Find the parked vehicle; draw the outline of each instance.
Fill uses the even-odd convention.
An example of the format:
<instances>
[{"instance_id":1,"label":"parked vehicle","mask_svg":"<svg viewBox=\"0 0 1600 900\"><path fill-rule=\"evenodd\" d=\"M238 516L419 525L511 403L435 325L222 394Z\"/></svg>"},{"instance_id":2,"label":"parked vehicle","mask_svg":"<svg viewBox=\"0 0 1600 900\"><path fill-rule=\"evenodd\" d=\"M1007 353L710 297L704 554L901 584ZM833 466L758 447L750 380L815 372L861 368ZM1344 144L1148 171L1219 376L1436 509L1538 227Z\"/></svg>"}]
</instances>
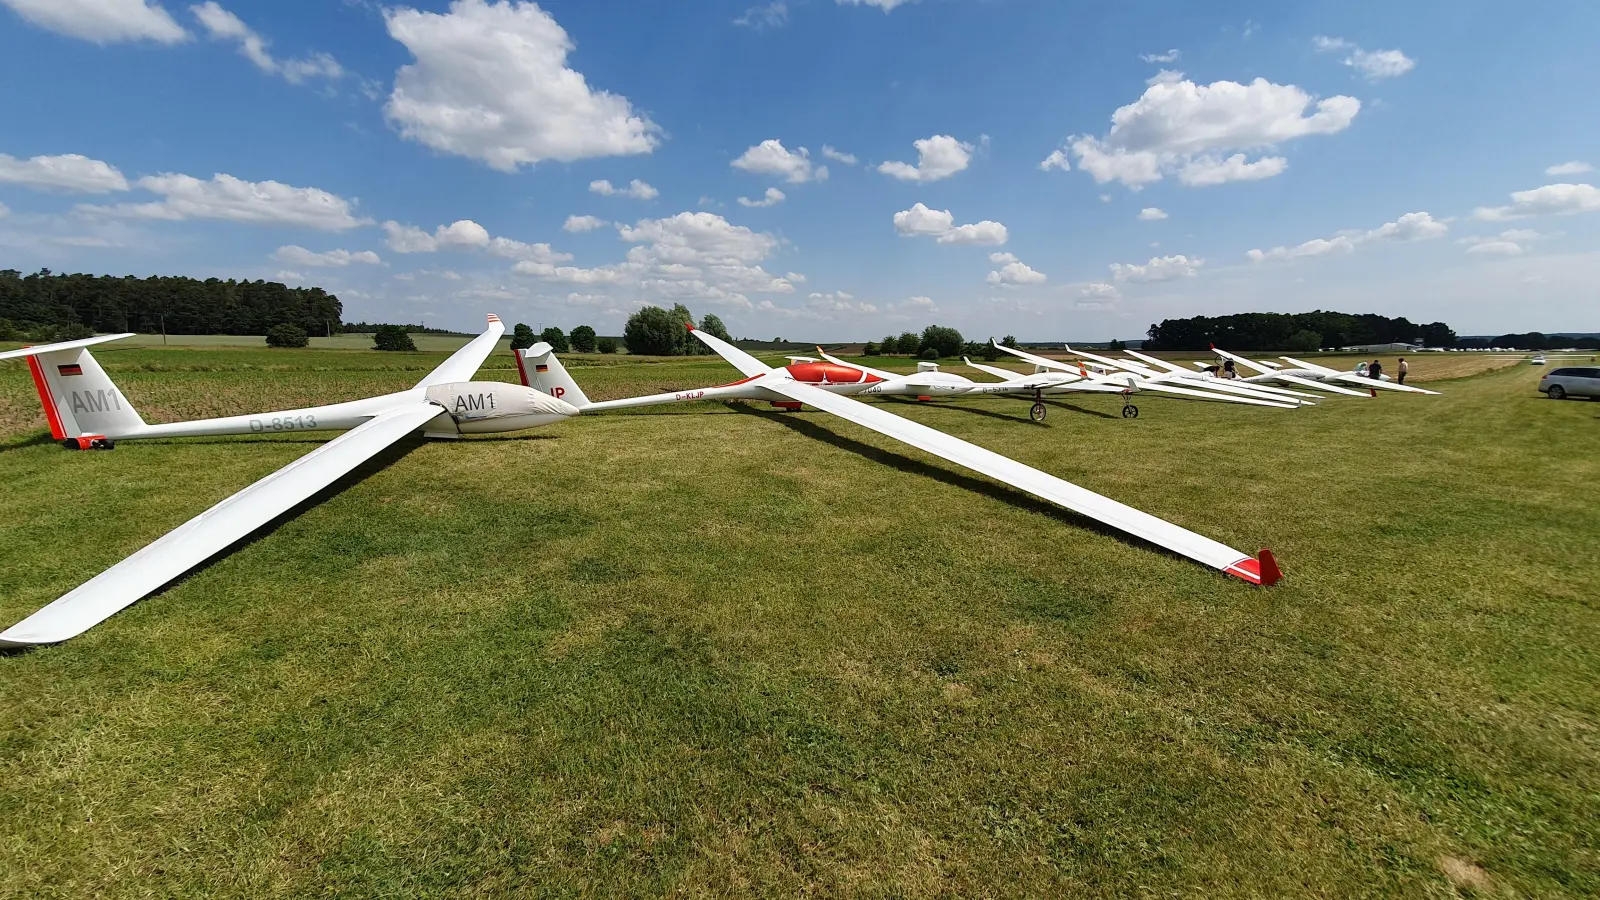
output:
<instances>
[{"instance_id":1,"label":"parked vehicle","mask_svg":"<svg viewBox=\"0 0 1600 900\"><path fill-rule=\"evenodd\" d=\"M1600 368L1563 367L1548 371L1540 380L1538 390L1544 393L1551 399L1564 399L1568 397L1600 397Z\"/></svg>"}]
</instances>

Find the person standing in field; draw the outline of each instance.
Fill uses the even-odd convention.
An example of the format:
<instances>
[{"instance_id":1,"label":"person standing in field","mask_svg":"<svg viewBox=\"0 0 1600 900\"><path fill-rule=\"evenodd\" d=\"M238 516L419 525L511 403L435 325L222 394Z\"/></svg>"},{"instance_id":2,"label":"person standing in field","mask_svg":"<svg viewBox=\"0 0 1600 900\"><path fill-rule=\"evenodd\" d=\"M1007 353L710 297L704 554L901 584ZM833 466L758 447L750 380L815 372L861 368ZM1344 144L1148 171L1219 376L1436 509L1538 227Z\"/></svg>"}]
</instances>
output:
<instances>
[{"instance_id":1,"label":"person standing in field","mask_svg":"<svg viewBox=\"0 0 1600 900\"><path fill-rule=\"evenodd\" d=\"M1408 366L1404 357L1400 357L1397 366L1397 381L1399 385L1404 385L1408 370Z\"/></svg>"},{"instance_id":2,"label":"person standing in field","mask_svg":"<svg viewBox=\"0 0 1600 900\"><path fill-rule=\"evenodd\" d=\"M1367 376L1375 380L1382 380L1382 367L1381 363L1378 359L1374 359L1368 366L1367 371Z\"/></svg>"}]
</instances>

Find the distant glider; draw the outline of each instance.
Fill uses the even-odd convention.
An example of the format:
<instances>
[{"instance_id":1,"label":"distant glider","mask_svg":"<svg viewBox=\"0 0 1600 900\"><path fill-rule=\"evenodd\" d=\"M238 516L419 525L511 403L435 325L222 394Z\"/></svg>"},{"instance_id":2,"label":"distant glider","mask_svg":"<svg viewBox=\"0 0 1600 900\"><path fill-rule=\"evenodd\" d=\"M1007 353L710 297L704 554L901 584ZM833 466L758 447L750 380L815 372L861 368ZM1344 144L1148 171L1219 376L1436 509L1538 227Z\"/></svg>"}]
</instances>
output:
<instances>
[{"instance_id":1,"label":"distant glider","mask_svg":"<svg viewBox=\"0 0 1600 900\"><path fill-rule=\"evenodd\" d=\"M555 357L547 343L517 353L525 384L573 403L584 412L699 400L732 399L760 399L791 410L809 405L910 445L1253 584L1271 585L1283 577L1270 551L1263 550L1257 559L1203 536L963 440L842 395L847 387L881 384L888 380L858 368L829 362L843 378L857 378L844 387L830 381L809 383L801 378L820 372L791 366L774 369L726 342L688 325L690 331L747 377L730 385L610 401L591 402Z\"/></svg>"},{"instance_id":2,"label":"distant glider","mask_svg":"<svg viewBox=\"0 0 1600 900\"><path fill-rule=\"evenodd\" d=\"M420 430L428 437L444 437L520 430L554 423L579 413L574 405L522 385L468 381L494 349L505 328L496 315L488 315L488 329L448 358L411 389L368 399L310 408L165 424L146 424L88 351L88 346L131 336L121 334L1 352L0 360L26 357L54 438L72 449L112 449L116 441L170 437L324 431L347 432L203 512L0 634L0 649L60 642L72 638L172 581L326 487L409 434Z\"/></svg>"},{"instance_id":3,"label":"distant glider","mask_svg":"<svg viewBox=\"0 0 1600 900\"><path fill-rule=\"evenodd\" d=\"M1287 369L1276 363L1250 360L1211 345L1211 350L1218 356L1262 374L1243 379L1246 383L1277 382L1306 386L1334 393L1367 396L1342 385L1358 386L1369 391L1386 390L1439 396L1438 392L1392 382L1387 375L1377 380L1366 375L1364 365L1357 371L1344 372L1286 356L1279 357L1293 364L1298 368Z\"/></svg>"}]
</instances>

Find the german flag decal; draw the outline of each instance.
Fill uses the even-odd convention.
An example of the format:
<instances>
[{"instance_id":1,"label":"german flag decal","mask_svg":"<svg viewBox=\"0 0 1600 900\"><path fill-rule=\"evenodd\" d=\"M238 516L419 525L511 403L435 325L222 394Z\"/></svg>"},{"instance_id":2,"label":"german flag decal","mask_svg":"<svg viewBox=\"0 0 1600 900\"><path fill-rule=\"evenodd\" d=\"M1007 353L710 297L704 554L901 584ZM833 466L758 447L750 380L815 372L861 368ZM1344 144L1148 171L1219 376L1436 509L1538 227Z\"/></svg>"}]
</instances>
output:
<instances>
[{"instance_id":1,"label":"german flag decal","mask_svg":"<svg viewBox=\"0 0 1600 900\"><path fill-rule=\"evenodd\" d=\"M540 373L544 373L548 372L549 366L546 364L536 364L536 372Z\"/></svg>"},{"instance_id":2,"label":"german flag decal","mask_svg":"<svg viewBox=\"0 0 1600 900\"><path fill-rule=\"evenodd\" d=\"M63 376L75 376L83 374L80 364L73 364L66 364L58 365L59 374Z\"/></svg>"}]
</instances>

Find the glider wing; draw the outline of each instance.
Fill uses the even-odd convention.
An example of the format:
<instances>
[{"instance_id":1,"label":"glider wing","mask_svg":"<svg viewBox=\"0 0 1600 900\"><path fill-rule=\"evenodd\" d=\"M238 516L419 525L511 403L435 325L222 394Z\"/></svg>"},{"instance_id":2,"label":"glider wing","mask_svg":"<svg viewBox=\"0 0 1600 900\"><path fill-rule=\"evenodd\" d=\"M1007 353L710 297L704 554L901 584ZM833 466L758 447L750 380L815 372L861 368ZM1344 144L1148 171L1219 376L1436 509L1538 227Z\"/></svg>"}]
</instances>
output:
<instances>
[{"instance_id":1,"label":"glider wing","mask_svg":"<svg viewBox=\"0 0 1600 900\"><path fill-rule=\"evenodd\" d=\"M835 415L1042 498L1254 584L1269 584L1281 577L1268 552L1260 561L1215 541L968 442L875 407L774 374L761 380L762 387ZM694 334L727 359L730 351L742 352L698 330Z\"/></svg>"},{"instance_id":2,"label":"glider wing","mask_svg":"<svg viewBox=\"0 0 1600 900\"><path fill-rule=\"evenodd\" d=\"M315 494L441 413L441 406L419 401L388 410L229 497L0 634L0 649L60 642L72 638L175 579Z\"/></svg>"},{"instance_id":3,"label":"glider wing","mask_svg":"<svg viewBox=\"0 0 1600 900\"><path fill-rule=\"evenodd\" d=\"M469 381L496 347L505 329L497 314L489 313L487 330L467 343L438 366L416 385L418 389L440 384Z\"/></svg>"}]
</instances>

